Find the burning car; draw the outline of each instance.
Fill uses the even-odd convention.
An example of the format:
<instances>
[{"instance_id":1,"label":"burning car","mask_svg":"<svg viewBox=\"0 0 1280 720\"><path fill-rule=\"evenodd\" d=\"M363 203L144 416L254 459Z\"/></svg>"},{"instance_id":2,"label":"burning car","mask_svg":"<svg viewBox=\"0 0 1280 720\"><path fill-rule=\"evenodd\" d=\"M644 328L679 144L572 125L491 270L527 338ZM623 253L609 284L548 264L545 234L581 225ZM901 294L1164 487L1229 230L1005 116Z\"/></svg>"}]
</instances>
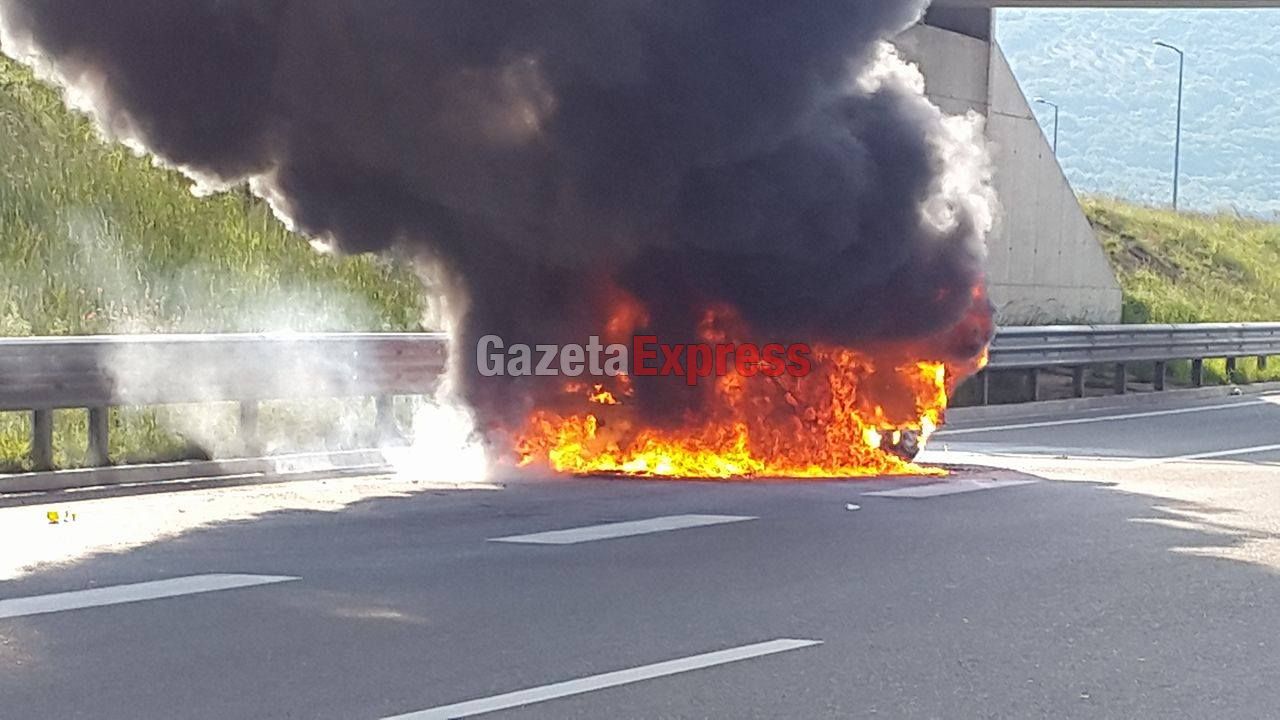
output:
<instances>
[{"instance_id":1,"label":"burning car","mask_svg":"<svg viewBox=\"0 0 1280 720\"><path fill-rule=\"evenodd\" d=\"M881 449L896 455L909 462L914 460L923 448L919 431L912 429L897 431L883 438L881 444Z\"/></svg>"}]
</instances>

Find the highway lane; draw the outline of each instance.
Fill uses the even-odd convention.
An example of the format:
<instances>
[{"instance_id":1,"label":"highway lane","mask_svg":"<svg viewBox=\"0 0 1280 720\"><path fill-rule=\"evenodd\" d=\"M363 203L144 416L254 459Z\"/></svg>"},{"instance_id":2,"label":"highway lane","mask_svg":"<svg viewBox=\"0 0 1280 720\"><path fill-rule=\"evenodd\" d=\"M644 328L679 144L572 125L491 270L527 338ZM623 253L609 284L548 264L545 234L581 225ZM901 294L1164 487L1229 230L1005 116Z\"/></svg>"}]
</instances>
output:
<instances>
[{"instance_id":1,"label":"highway lane","mask_svg":"<svg viewBox=\"0 0 1280 720\"><path fill-rule=\"evenodd\" d=\"M1279 444L1280 396L1230 396L1224 392L1221 396L1188 401L1173 397L1166 401L1135 407L1116 406L1066 412L1029 405L1020 414L972 422L962 421L939 432L934 446L966 451L1146 458L1167 458Z\"/></svg>"},{"instance_id":2,"label":"highway lane","mask_svg":"<svg viewBox=\"0 0 1280 720\"><path fill-rule=\"evenodd\" d=\"M502 698L541 701L485 715L510 718L1141 717L1270 717L1280 697L1270 680L1279 669L1280 564L1276 453L1267 451L1192 461L1174 458L1280 443L1280 405L1245 397L1169 402L1153 408L1063 412L959 424L937 439L931 458L1010 467L959 469L948 485L973 484L975 491L914 498L869 495L919 486L907 478L848 483L678 483L586 479L515 483L500 491L426 490L320 509L289 509L193 529L174 538L27 573L0 585L0 616L6 599L23 598L27 610L50 594L223 573L238 578L190 580L204 591L123 603L120 589L89 596L98 605L0 619L0 718L305 718L450 717L457 709L502 707ZM209 491L166 496L171 513L209 502ZM568 530L571 543L549 544L493 540ZM78 522L95 523L101 504L88 506ZM769 645L786 639L819 642L795 647ZM126 509L140 498L116 498Z\"/></svg>"}]
</instances>

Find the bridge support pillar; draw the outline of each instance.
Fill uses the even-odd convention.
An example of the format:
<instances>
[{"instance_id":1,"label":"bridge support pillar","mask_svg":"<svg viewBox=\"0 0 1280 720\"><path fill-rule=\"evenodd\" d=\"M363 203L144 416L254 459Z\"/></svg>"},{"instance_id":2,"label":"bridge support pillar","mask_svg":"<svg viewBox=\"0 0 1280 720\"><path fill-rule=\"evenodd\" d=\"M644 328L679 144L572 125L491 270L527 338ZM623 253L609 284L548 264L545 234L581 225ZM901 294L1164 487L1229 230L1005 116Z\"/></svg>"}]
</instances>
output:
<instances>
[{"instance_id":1,"label":"bridge support pillar","mask_svg":"<svg viewBox=\"0 0 1280 720\"><path fill-rule=\"evenodd\" d=\"M239 434L243 448L247 454L258 454L260 450L259 437L259 403L255 401L241 401L239 405Z\"/></svg>"},{"instance_id":2,"label":"bridge support pillar","mask_svg":"<svg viewBox=\"0 0 1280 720\"><path fill-rule=\"evenodd\" d=\"M53 425L52 410L41 409L32 411L31 420L31 443L30 448L32 465L32 469L38 471L45 471L53 469Z\"/></svg>"},{"instance_id":3,"label":"bridge support pillar","mask_svg":"<svg viewBox=\"0 0 1280 720\"><path fill-rule=\"evenodd\" d=\"M379 442L393 441L399 437L399 430L396 423L394 413L394 397L387 395L380 395L375 398L376 432Z\"/></svg>"},{"instance_id":4,"label":"bridge support pillar","mask_svg":"<svg viewBox=\"0 0 1280 720\"><path fill-rule=\"evenodd\" d=\"M105 407L94 407L88 409L88 463L94 467L102 467L110 464L109 453L109 425L110 409Z\"/></svg>"},{"instance_id":5,"label":"bridge support pillar","mask_svg":"<svg viewBox=\"0 0 1280 720\"><path fill-rule=\"evenodd\" d=\"M993 185L1001 200L1001 222L987 238L986 280L1001 325L1028 325L1062 323L1112 323L1120 321L1122 294L1113 269L1035 115L1033 102L1027 98L994 37L992 9L967 4L933 2L923 21L894 40L903 56L921 67L928 97L946 113L959 116L972 112L984 118L993 161Z\"/></svg>"}]
</instances>

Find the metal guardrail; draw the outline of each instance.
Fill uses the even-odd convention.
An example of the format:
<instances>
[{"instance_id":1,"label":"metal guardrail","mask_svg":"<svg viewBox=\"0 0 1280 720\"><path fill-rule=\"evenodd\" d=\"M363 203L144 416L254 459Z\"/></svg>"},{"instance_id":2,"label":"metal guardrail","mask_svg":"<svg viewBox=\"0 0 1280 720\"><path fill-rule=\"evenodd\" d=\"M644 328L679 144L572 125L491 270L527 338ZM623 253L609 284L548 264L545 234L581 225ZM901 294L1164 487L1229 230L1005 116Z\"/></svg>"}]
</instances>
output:
<instances>
[{"instance_id":1,"label":"metal guardrail","mask_svg":"<svg viewBox=\"0 0 1280 720\"><path fill-rule=\"evenodd\" d=\"M1073 368L1073 392L1077 398L1085 395L1085 373L1090 366L1115 364L1114 391L1122 395L1127 389L1128 364L1153 362L1153 385L1156 390L1165 389L1168 361L1191 360L1191 383L1198 387L1204 383L1203 361L1209 358L1225 358L1229 374L1234 370L1238 358L1256 356L1260 367L1265 367L1269 355L1280 355L1280 323L1215 324L1178 324L1012 327L999 330L990 350L988 370L979 377L982 404L989 402L989 371L1024 370L1030 373L1031 400L1038 399L1038 371L1045 368L1068 367Z\"/></svg>"},{"instance_id":2,"label":"metal guardrail","mask_svg":"<svg viewBox=\"0 0 1280 720\"><path fill-rule=\"evenodd\" d=\"M388 430L393 423L391 397L431 392L446 363L446 335L421 333L302 333L280 334L161 335L10 338L0 339L0 411L32 411L31 461L36 470L52 467L52 410L67 408L88 408L88 461L95 466L108 465L109 407L228 401L240 403L240 431L247 447L252 447L257 425L259 400L375 396L379 429Z\"/></svg>"},{"instance_id":3,"label":"metal guardrail","mask_svg":"<svg viewBox=\"0 0 1280 720\"><path fill-rule=\"evenodd\" d=\"M239 402L240 432L249 448L256 433L259 401L275 399L375 397L380 432L393 428L392 397L431 393L447 362L447 337L439 333L317 333L313 334L231 334L0 338L0 411L32 412L32 464L39 470L52 466L52 410L67 408L87 408L90 464L108 465L109 407L209 402ZM1092 365L1115 364L1117 393L1126 391L1127 363L1153 362L1155 389L1163 390L1168 360L1192 360L1192 384L1203 384L1203 359L1226 357L1230 371L1237 357L1257 356L1262 366L1269 355L1280 355L1280 323L1228 324L1072 326L1017 327L1000 329L991 347L989 367L979 376L982 403L989 401L989 378L992 371L1024 371L1030 374L1031 399L1038 399L1038 371L1052 367L1073 367L1075 395L1084 396L1086 370Z\"/></svg>"}]
</instances>

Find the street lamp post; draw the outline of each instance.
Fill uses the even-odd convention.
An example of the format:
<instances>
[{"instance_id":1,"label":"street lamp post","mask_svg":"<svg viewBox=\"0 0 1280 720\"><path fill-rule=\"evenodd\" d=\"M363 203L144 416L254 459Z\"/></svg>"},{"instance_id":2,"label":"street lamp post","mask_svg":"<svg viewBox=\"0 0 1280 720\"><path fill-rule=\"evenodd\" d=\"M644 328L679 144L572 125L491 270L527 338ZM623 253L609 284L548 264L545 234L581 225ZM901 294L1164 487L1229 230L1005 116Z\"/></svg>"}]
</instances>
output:
<instances>
[{"instance_id":1,"label":"street lamp post","mask_svg":"<svg viewBox=\"0 0 1280 720\"><path fill-rule=\"evenodd\" d=\"M1056 157L1058 148L1059 125L1060 109L1059 105L1042 98L1037 97L1034 102L1040 104L1052 107L1054 111L1053 151Z\"/></svg>"},{"instance_id":2,"label":"street lamp post","mask_svg":"<svg viewBox=\"0 0 1280 720\"><path fill-rule=\"evenodd\" d=\"M1157 46L1172 50L1179 55L1179 73L1178 96L1173 185L1173 209L1178 210L1180 169L1180 154L1182 122L1183 95L1185 60L1185 53L1180 48L1157 39L1154 44Z\"/></svg>"}]
</instances>

